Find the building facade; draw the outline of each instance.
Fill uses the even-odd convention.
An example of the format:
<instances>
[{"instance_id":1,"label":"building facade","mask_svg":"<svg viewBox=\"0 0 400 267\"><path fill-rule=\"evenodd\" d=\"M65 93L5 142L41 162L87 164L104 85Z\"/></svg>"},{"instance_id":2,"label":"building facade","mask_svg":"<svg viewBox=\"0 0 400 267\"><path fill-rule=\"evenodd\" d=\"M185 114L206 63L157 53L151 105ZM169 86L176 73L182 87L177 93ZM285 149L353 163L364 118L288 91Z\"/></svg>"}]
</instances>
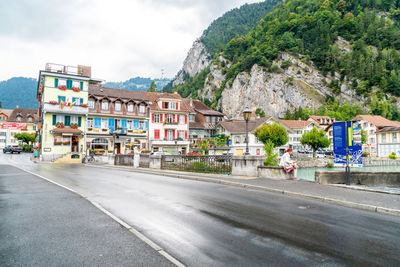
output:
<instances>
[{"instance_id":1,"label":"building facade","mask_svg":"<svg viewBox=\"0 0 400 267\"><path fill-rule=\"evenodd\" d=\"M185 99L186 104L193 110L189 115L189 140L197 140L202 139L209 138L216 134L216 125L223 120L225 116L223 113L213 110L205 105L205 104L198 100L189 99Z\"/></svg>"},{"instance_id":2,"label":"building facade","mask_svg":"<svg viewBox=\"0 0 400 267\"><path fill-rule=\"evenodd\" d=\"M307 148L305 146L301 144L301 139L303 134L308 132L312 130L314 128L312 127L317 127L318 125L312 121L292 120L279 120L282 125L285 126L288 131L288 135L289 139L288 143L286 146L298 151L299 150L303 150Z\"/></svg>"},{"instance_id":3,"label":"building facade","mask_svg":"<svg viewBox=\"0 0 400 267\"><path fill-rule=\"evenodd\" d=\"M378 157L387 158L390 154L395 153L398 158L400 155L400 126L397 127L385 127L377 131L377 137L378 153Z\"/></svg>"},{"instance_id":4,"label":"building facade","mask_svg":"<svg viewBox=\"0 0 400 267\"><path fill-rule=\"evenodd\" d=\"M141 151L149 150L148 136L150 109L150 105L145 92L132 91L106 88L99 85L89 85L89 95L88 99L89 113L87 120L87 148L97 154L103 155L108 153L117 154L126 154L132 152L135 146Z\"/></svg>"},{"instance_id":5,"label":"building facade","mask_svg":"<svg viewBox=\"0 0 400 267\"><path fill-rule=\"evenodd\" d=\"M1 109L0 107L0 148L4 148L7 144L8 129L8 126L6 126L6 123L13 110L7 109Z\"/></svg>"},{"instance_id":6,"label":"building facade","mask_svg":"<svg viewBox=\"0 0 400 267\"><path fill-rule=\"evenodd\" d=\"M46 64L45 70L41 70L39 74L37 94L38 95L40 120L39 125L39 152L42 160L47 161L55 160L62 157L72 159L80 159L86 148L85 136L86 126L86 120L88 113L88 91L91 72L90 67L80 66L76 67L53 64Z\"/></svg>"},{"instance_id":7,"label":"building facade","mask_svg":"<svg viewBox=\"0 0 400 267\"><path fill-rule=\"evenodd\" d=\"M189 114L194 111L188 106L178 93L166 93L146 92L147 97L151 103L150 108L149 139L150 146L152 152L163 151L172 154L186 154L189 150Z\"/></svg>"}]
</instances>

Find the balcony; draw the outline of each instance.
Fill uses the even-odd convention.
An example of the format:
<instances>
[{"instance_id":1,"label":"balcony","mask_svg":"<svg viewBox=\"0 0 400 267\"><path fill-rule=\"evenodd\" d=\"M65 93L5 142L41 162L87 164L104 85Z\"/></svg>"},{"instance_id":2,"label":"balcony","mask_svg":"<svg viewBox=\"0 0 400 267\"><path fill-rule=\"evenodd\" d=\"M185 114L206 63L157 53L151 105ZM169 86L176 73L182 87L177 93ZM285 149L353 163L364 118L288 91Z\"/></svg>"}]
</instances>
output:
<instances>
[{"instance_id":1,"label":"balcony","mask_svg":"<svg viewBox=\"0 0 400 267\"><path fill-rule=\"evenodd\" d=\"M45 71L63 74L77 75L90 77L91 75L91 67L78 65L77 67L75 66L68 66L59 64L51 63L47 63L45 67Z\"/></svg>"},{"instance_id":2,"label":"balcony","mask_svg":"<svg viewBox=\"0 0 400 267\"><path fill-rule=\"evenodd\" d=\"M65 106L58 104L56 104L44 103L43 110L44 112L51 113L58 113L69 114L84 115L88 114L88 107L78 106L77 105L69 106L71 105Z\"/></svg>"}]
</instances>

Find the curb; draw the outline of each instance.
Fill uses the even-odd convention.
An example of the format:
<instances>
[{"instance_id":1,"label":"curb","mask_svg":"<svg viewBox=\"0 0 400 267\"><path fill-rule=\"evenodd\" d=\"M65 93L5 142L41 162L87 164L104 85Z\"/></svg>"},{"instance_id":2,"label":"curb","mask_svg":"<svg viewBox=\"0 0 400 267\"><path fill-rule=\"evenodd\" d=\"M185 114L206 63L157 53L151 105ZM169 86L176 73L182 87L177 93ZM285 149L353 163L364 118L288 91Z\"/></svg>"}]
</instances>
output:
<instances>
[{"instance_id":1,"label":"curb","mask_svg":"<svg viewBox=\"0 0 400 267\"><path fill-rule=\"evenodd\" d=\"M70 188L60 184L50 179L30 171L24 169L13 164L8 164L10 165L32 175L36 176L53 184L63 188L85 199L94 206L104 213L110 217L115 221L148 245L153 249L160 254L169 261L175 265L180 267L184 267L185 265L175 258L138 230L128 224L107 210L98 203Z\"/></svg>"},{"instance_id":2,"label":"curb","mask_svg":"<svg viewBox=\"0 0 400 267\"><path fill-rule=\"evenodd\" d=\"M242 183L222 180L216 179L211 177L181 174L167 173L169 172L164 173L156 171L150 170L137 169L125 168L109 166L96 166L86 165L84 166L119 170L126 170L126 171L163 176L196 181L210 182L214 183L239 187L259 190L291 196L298 197L306 198L316 200L330 204L338 205L350 208L354 208L362 210L375 212L390 215L396 216L400 216L400 210L376 206L341 200L319 196L295 192L282 190L273 188Z\"/></svg>"}]
</instances>

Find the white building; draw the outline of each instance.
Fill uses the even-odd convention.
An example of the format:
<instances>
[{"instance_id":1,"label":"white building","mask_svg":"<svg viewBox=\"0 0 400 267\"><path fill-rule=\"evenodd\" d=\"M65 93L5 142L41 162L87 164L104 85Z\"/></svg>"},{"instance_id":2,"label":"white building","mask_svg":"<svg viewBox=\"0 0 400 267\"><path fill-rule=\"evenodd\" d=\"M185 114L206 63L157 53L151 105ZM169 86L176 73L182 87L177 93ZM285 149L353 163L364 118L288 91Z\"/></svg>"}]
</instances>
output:
<instances>
[{"instance_id":1,"label":"white building","mask_svg":"<svg viewBox=\"0 0 400 267\"><path fill-rule=\"evenodd\" d=\"M289 140L287 146L288 147L292 148L294 150L302 150L306 148L301 143L301 141L302 135L310 131L315 127L319 128L317 124L318 123L316 123L312 121L292 120L279 120L282 125L288 130Z\"/></svg>"},{"instance_id":2,"label":"white building","mask_svg":"<svg viewBox=\"0 0 400 267\"><path fill-rule=\"evenodd\" d=\"M152 153L153 152L161 151L173 154L186 154L189 150L189 113L194 111L188 106L180 95L176 93L171 94L167 93L145 92L150 102L149 141Z\"/></svg>"}]
</instances>

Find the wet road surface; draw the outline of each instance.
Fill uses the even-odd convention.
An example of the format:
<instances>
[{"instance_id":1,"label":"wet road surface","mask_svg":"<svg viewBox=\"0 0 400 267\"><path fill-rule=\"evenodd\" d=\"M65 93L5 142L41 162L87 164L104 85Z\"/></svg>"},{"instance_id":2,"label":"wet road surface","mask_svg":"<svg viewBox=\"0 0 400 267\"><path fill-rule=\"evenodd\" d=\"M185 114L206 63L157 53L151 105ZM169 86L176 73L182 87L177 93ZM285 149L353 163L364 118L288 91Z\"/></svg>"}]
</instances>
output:
<instances>
[{"instance_id":1,"label":"wet road surface","mask_svg":"<svg viewBox=\"0 0 400 267\"><path fill-rule=\"evenodd\" d=\"M148 237L182 262L190 266L253 266L270 265L283 266L294 265L298 266L321 265L359 265L363 264L384 265L400 265L400 218L391 216L341 207L309 200L271 193L210 183L186 180L94 167L70 165L32 164L22 157L5 155L1 160L12 163L44 176L73 189L99 203L115 215L141 231Z\"/></svg>"}]
</instances>

